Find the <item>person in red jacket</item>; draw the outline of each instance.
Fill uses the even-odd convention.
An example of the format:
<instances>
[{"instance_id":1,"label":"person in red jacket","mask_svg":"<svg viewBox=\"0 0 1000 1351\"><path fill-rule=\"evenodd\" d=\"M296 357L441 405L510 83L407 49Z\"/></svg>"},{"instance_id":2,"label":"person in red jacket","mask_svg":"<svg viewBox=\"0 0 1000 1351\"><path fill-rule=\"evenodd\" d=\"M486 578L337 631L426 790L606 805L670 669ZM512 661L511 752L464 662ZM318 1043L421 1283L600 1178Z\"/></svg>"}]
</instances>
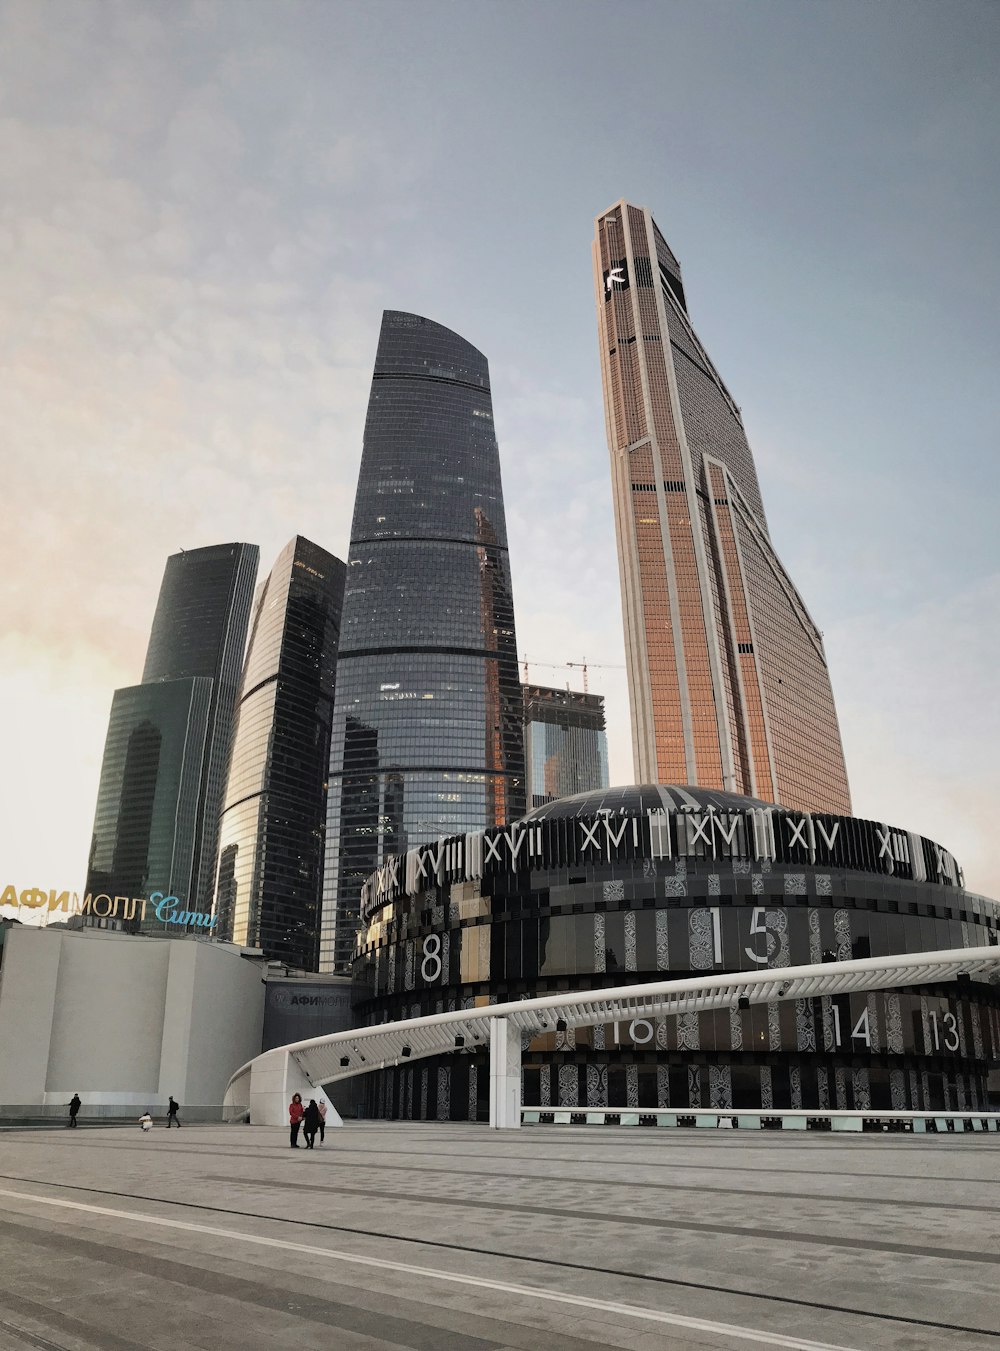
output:
<instances>
[{"instance_id":1,"label":"person in red jacket","mask_svg":"<svg viewBox=\"0 0 1000 1351\"><path fill-rule=\"evenodd\" d=\"M290 1136L290 1144L294 1149L299 1147L297 1138L305 1110L300 1093L295 1093L289 1106Z\"/></svg>"}]
</instances>

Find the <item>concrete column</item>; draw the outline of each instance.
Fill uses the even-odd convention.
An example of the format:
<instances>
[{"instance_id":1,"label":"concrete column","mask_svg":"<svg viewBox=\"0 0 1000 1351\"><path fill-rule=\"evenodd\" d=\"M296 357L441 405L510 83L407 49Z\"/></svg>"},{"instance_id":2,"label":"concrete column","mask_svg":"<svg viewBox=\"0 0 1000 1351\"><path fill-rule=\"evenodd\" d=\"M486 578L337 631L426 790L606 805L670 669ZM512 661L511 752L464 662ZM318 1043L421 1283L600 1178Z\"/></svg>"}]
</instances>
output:
<instances>
[{"instance_id":1,"label":"concrete column","mask_svg":"<svg viewBox=\"0 0 1000 1351\"><path fill-rule=\"evenodd\" d=\"M327 1101L326 1127L343 1126L342 1119L321 1088L314 1087L302 1071L297 1061L284 1048L278 1048L257 1058L252 1064L249 1100L250 1124L255 1125L288 1126L288 1105L294 1092L299 1092L305 1104L311 1099Z\"/></svg>"},{"instance_id":2,"label":"concrete column","mask_svg":"<svg viewBox=\"0 0 1000 1351\"><path fill-rule=\"evenodd\" d=\"M498 1017L490 1019L490 1127L497 1129L519 1128L521 1124L521 1033L507 1018Z\"/></svg>"}]
</instances>

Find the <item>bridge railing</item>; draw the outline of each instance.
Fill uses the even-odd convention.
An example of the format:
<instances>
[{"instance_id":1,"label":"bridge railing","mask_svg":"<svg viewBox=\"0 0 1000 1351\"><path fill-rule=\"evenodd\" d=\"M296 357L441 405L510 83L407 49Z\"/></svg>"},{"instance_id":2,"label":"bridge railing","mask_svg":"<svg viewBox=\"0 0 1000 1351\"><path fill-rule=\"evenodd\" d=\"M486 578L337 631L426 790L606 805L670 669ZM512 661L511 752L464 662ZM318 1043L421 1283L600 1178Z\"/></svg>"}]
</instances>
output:
<instances>
[{"instance_id":1,"label":"bridge railing","mask_svg":"<svg viewBox=\"0 0 1000 1351\"><path fill-rule=\"evenodd\" d=\"M929 1112L854 1110L833 1110L827 1111L778 1109L755 1111L732 1109L707 1110L526 1106L520 1110L523 1125L591 1125L759 1130L775 1130L933 1134L958 1133L1000 1133L1000 1113L952 1111Z\"/></svg>"}]
</instances>

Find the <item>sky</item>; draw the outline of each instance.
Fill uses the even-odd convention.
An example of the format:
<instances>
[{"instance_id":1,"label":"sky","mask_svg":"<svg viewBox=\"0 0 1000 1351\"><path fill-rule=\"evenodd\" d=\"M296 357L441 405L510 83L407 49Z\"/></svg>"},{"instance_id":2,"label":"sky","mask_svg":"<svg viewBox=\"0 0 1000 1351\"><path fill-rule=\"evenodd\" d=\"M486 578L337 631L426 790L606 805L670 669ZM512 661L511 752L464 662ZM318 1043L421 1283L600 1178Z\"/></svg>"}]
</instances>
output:
<instances>
[{"instance_id":1,"label":"sky","mask_svg":"<svg viewBox=\"0 0 1000 1351\"><path fill-rule=\"evenodd\" d=\"M345 557L381 310L413 310L459 331L489 357L504 480L519 648L538 682L579 681L563 662L589 660L590 689L606 695L612 783L633 779L618 580L590 257L594 217L622 196L649 208L681 261L692 322L744 414L775 546L825 636L856 814L927 834L956 853L971 889L999 896L1000 562L997 539L1000 312L1000 6L990 2L718 0L358 0L0 1L0 489L6 538L0 580L0 885L82 890L112 690L138 682L164 561L179 549L238 539L260 545L262 574L296 532Z\"/></svg>"}]
</instances>

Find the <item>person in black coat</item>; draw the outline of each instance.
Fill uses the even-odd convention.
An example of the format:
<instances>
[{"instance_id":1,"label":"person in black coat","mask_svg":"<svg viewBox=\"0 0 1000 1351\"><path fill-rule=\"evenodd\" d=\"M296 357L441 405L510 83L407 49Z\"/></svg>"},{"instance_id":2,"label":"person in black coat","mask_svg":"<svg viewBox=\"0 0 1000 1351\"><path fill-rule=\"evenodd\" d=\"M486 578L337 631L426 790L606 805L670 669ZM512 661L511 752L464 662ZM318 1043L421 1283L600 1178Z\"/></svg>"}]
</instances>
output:
<instances>
[{"instance_id":1,"label":"person in black coat","mask_svg":"<svg viewBox=\"0 0 1000 1351\"><path fill-rule=\"evenodd\" d=\"M79 1094L75 1093L69 1103L69 1120L66 1126L75 1128L77 1125L77 1117L82 1104Z\"/></svg>"},{"instance_id":2,"label":"person in black coat","mask_svg":"<svg viewBox=\"0 0 1000 1351\"><path fill-rule=\"evenodd\" d=\"M306 1147L310 1149L314 1148L315 1137L320 1125L321 1119L319 1109L315 1100L311 1099L306 1107L303 1120L303 1127Z\"/></svg>"}]
</instances>

